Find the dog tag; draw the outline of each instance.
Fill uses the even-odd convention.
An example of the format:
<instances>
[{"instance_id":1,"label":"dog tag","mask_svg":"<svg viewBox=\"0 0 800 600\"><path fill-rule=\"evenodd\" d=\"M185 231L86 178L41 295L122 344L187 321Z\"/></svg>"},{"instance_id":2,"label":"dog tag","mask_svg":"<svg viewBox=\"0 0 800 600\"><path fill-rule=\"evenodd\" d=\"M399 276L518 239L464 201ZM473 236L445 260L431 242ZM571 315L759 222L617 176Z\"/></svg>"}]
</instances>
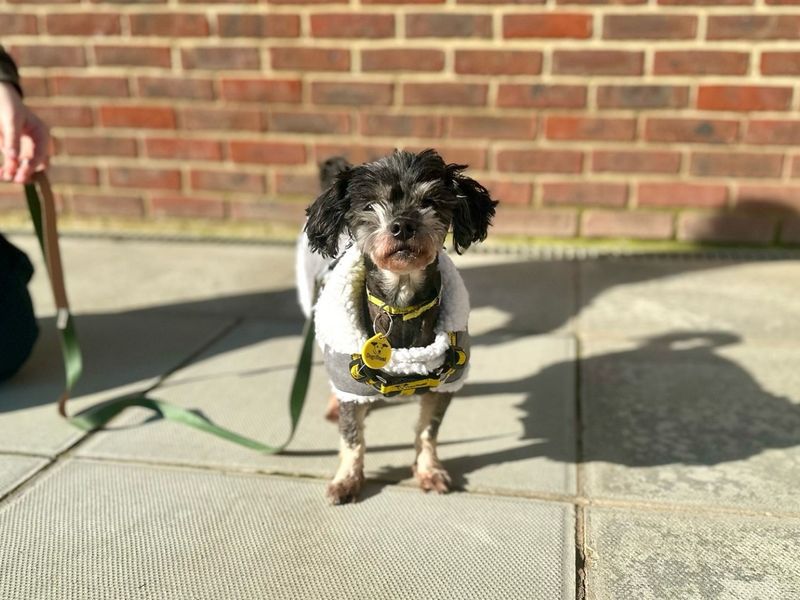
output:
<instances>
[{"instance_id":1,"label":"dog tag","mask_svg":"<svg viewBox=\"0 0 800 600\"><path fill-rule=\"evenodd\" d=\"M385 366L388 362L391 356L392 348L385 334L379 333L367 340L362 349L361 356L365 365L373 369L379 369Z\"/></svg>"}]
</instances>

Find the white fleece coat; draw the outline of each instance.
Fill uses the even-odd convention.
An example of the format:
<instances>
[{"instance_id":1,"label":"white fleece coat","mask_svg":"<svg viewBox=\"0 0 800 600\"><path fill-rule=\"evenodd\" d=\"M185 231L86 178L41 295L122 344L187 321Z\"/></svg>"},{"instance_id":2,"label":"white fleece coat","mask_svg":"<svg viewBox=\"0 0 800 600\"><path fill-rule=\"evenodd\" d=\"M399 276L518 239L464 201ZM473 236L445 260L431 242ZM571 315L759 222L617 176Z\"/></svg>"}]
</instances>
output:
<instances>
[{"instance_id":1,"label":"white fleece coat","mask_svg":"<svg viewBox=\"0 0 800 600\"><path fill-rule=\"evenodd\" d=\"M374 333L365 331L361 323L360 309L365 290L365 269L363 257L354 245L343 254L334 268L326 276L323 289L314 309L317 342L325 355L325 360L334 393L343 401L367 402L383 398L375 389L352 379L347 368L351 354L360 353L366 341ZM442 365L450 345L448 332L458 332L458 344L468 351L468 337L469 296L462 279L451 259L444 251L439 251L438 262L442 280L442 296L437 324L434 329L436 336L433 343L425 347L393 348L390 359L382 371L390 375L427 375ZM307 315L313 288L313 281L326 267L315 257L302 256L308 252L307 241L301 240L298 250L298 291L301 304ZM431 390L438 392L455 392L463 386L469 365L451 380Z\"/></svg>"}]
</instances>

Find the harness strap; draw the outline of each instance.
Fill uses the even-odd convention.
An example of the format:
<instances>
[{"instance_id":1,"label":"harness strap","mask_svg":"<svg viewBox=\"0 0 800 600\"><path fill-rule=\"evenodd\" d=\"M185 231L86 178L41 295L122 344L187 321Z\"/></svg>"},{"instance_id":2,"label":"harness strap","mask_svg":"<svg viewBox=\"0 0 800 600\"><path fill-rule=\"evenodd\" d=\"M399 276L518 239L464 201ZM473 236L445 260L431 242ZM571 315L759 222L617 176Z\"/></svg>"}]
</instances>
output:
<instances>
[{"instance_id":1,"label":"harness strap","mask_svg":"<svg viewBox=\"0 0 800 600\"><path fill-rule=\"evenodd\" d=\"M74 426L86 431L101 429L113 418L127 408L133 406L148 408L158 413L163 418L187 425L234 443L268 454L281 453L293 438L301 415L309 383L313 352L314 329L313 316L307 320L304 327L302 347L289 398L290 432L285 442L277 446L267 445L217 425L198 413L149 396L147 390L108 400L90 407L73 416L67 415L66 404L72 390L82 373L82 359L75 329L67 298L59 249L54 198L47 177L42 171L34 175L32 184L25 184L25 194L37 237L42 250L58 312L57 319L65 367L65 389L58 401L58 412ZM42 193L40 198L37 187Z\"/></svg>"},{"instance_id":2,"label":"harness strap","mask_svg":"<svg viewBox=\"0 0 800 600\"><path fill-rule=\"evenodd\" d=\"M405 396L424 393L447 382L454 374L463 370L466 366L468 359L466 352L460 347L456 345L457 341L456 333L449 331L450 346L447 350L443 364L432 372L423 376L404 376L388 374L381 370L369 368L364 362L361 353L352 353L349 368L350 375L353 379L372 387L382 395L388 397L400 395Z\"/></svg>"},{"instance_id":3,"label":"harness strap","mask_svg":"<svg viewBox=\"0 0 800 600\"><path fill-rule=\"evenodd\" d=\"M441 300L441 291L431 300L422 304L406 307L398 307L392 306L384 302L384 301L367 290L367 298L370 303L377 306L390 315L395 316L402 315L404 321L408 321L418 317L427 311L439 304Z\"/></svg>"}]
</instances>

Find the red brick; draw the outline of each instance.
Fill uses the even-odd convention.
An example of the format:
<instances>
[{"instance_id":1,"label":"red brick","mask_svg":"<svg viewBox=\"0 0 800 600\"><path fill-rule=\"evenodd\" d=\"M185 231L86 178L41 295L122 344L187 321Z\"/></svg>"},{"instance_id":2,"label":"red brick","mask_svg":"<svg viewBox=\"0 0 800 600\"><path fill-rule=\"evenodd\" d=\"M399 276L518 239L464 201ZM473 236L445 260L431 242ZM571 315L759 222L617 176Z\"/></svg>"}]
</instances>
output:
<instances>
[{"instance_id":1,"label":"red brick","mask_svg":"<svg viewBox=\"0 0 800 600\"><path fill-rule=\"evenodd\" d=\"M504 207L508 205L530 205L532 197L532 184L505 180L482 180L482 183L489 191L493 199L499 200Z\"/></svg>"},{"instance_id":2,"label":"red brick","mask_svg":"<svg viewBox=\"0 0 800 600\"><path fill-rule=\"evenodd\" d=\"M446 83L410 83L403 86L403 103L407 105L466 106L486 106L488 92L488 86L484 84Z\"/></svg>"},{"instance_id":3,"label":"red brick","mask_svg":"<svg viewBox=\"0 0 800 600\"><path fill-rule=\"evenodd\" d=\"M129 15L131 30L131 34L137 36L156 36L173 38L192 37L205 37L209 35L209 25L205 15L189 13L181 14L159 13L143 13Z\"/></svg>"},{"instance_id":4,"label":"red brick","mask_svg":"<svg viewBox=\"0 0 800 600\"><path fill-rule=\"evenodd\" d=\"M136 139L121 137L111 137L106 135L78 136L61 135L56 140L57 153L73 156L93 156L106 157L110 156L125 157L134 157L138 155Z\"/></svg>"},{"instance_id":5,"label":"red brick","mask_svg":"<svg viewBox=\"0 0 800 600\"><path fill-rule=\"evenodd\" d=\"M562 238L574 237L577 233L578 225L578 216L576 210L537 210L505 208L497 213L492 229L493 233L508 235L517 235L537 237Z\"/></svg>"},{"instance_id":6,"label":"red brick","mask_svg":"<svg viewBox=\"0 0 800 600\"><path fill-rule=\"evenodd\" d=\"M545 131L547 139L566 140L594 140L617 141L631 141L635 138L636 119L622 119L600 118L565 116L549 116L545 124Z\"/></svg>"},{"instance_id":7,"label":"red brick","mask_svg":"<svg viewBox=\"0 0 800 600\"><path fill-rule=\"evenodd\" d=\"M582 215L581 233L584 237L595 238L618 238L652 240L662 240L671 239L673 235L673 217L670 213L658 212L591 210L587 210Z\"/></svg>"},{"instance_id":8,"label":"red brick","mask_svg":"<svg viewBox=\"0 0 800 600\"><path fill-rule=\"evenodd\" d=\"M181 108L179 112L180 129L191 130L238 131L260 131L263 127L261 111L238 108Z\"/></svg>"},{"instance_id":9,"label":"red brick","mask_svg":"<svg viewBox=\"0 0 800 600\"><path fill-rule=\"evenodd\" d=\"M681 156L680 152L630 150L595 150L593 154L592 169L596 172L635 173L676 173L680 170Z\"/></svg>"},{"instance_id":10,"label":"red brick","mask_svg":"<svg viewBox=\"0 0 800 600\"><path fill-rule=\"evenodd\" d=\"M281 70L326 71L350 71L350 50L331 48L292 48L271 48L271 60L273 69Z\"/></svg>"},{"instance_id":11,"label":"red brick","mask_svg":"<svg viewBox=\"0 0 800 600\"><path fill-rule=\"evenodd\" d=\"M306 160L306 150L304 144L292 143L249 141L235 141L229 141L230 147L230 155L233 161L239 163L268 164L304 164Z\"/></svg>"},{"instance_id":12,"label":"red brick","mask_svg":"<svg viewBox=\"0 0 800 600\"><path fill-rule=\"evenodd\" d=\"M171 64L171 52L169 47L114 45L97 45L94 49L96 63L100 66L125 66L148 67L158 67L169 68Z\"/></svg>"},{"instance_id":13,"label":"red brick","mask_svg":"<svg viewBox=\"0 0 800 600\"><path fill-rule=\"evenodd\" d=\"M674 207L721 208L726 205L728 196L727 187L723 185L673 182L648 182L639 184L637 206Z\"/></svg>"},{"instance_id":14,"label":"red brick","mask_svg":"<svg viewBox=\"0 0 800 600\"><path fill-rule=\"evenodd\" d=\"M620 207L625 206L627 199L627 185L623 183L591 182L547 182L542 185L542 202L546 205L604 206L615 206Z\"/></svg>"},{"instance_id":15,"label":"red brick","mask_svg":"<svg viewBox=\"0 0 800 600\"><path fill-rule=\"evenodd\" d=\"M553 61L552 70L554 74L567 75L617 75L624 76L641 75L643 70L644 53L639 51L605 50L567 50L555 49L553 53Z\"/></svg>"},{"instance_id":16,"label":"red brick","mask_svg":"<svg viewBox=\"0 0 800 600\"><path fill-rule=\"evenodd\" d=\"M423 14L411 14L406 17L406 37L411 38L429 37L436 38L492 38L492 17L488 15L464 14L450 14L425 13Z\"/></svg>"},{"instance_id":17,"label":"red brick","mask_svg":"<svg viewBox=\"0 0 800 600\"><path fill-rule=\"evenodd\" d=\"M603 38L619 40L638 39L695 39L697 32L697 17L686 15L645 14L605 15L603 22Z\"/></svg>"},{"instance_id":18,"label":"red brick","mask_svg":"<svg viewBox=\"0 0 800 600\"><path fill-rule=\"evenodd\" d=\"M51 80L53 95L60 97L70 96L79 97L87 96L108 97L129 97L128 81L124 78L118 77L90 77L68 76L55 76Z\"/></svg>"},{"instance_id":19,"label":"red brick","mask_svg":"<svg viewBox=\"0 0 800 600\"><path fill-rule=\"evenodd\" d=\"M330 105L348 105L358 107L388 105L392 104L394 93L394 86L390 83L369 83L357 81L339 81L335 82L312 82L312 100L315 104Z\"/></svg>"},{"instance_id":20,"label":"red brick","mask_svg":"<svg viewBox=\"0 0 800 600\"><path fill-rule=\"evenodd\" d=\"M445 55L442 50L430 49L379 49L375 50L363 50L361 56L361 67L363 72L394 72L398 71L419 72L436 72L444 70L445 60Z\"/></svg>"},{"instance_id":21,"label":"red brick","mask_svg":"<svg viewBox=\"0 0 800 600\"><path fill-rule=\"evenodd\" d=\"M305 204L288 202L278 203L273 202L265 203L236 202L231 204L231 218L237 220L244 220L253 221L258 220L270 222L270 223L279 222L287 224L301 225L305 219Z\"/></svg>"},{"instance_id":22,"label":"red brick","mask_svg":"<svg viewBox=\"0 0 800 600\"><path fill-rule=\"evenodd\" d=\"M19 65L26 67L84 67L86 63L84 48L80 46L54 45L40 44L30 46L15 45L10 48L6 47Z\"/></svg>"},{"instance_id":23,"label":"red brick","mask_svg":"<svg viewBox=\"0 0 800 600\"><path fill-rule=\"evenodd\" d=\"M761 57L761 73L765 75L800 75L800 52L774 52L764 51Z\"/></svg>"},{"instance_id":24,"label":"red brick","mask_svg":"<svg viewBox=\"0 0 800 600\"><path fill-rule=\"evenodd\" d=\"M91 108L83 106L63 105L39 105L34 102L28 102L28 104L43 121L52 127L90 127L95 124Z\"/></svg>"},{"instance_id":25,"label":"red brick","mask_svg":"<svg viewBox=\"0 0 800 600\"><path fill-rule=\"evenodd\" d=\"M176 125L174 110L166 107L142 106L101 106L99 114L101 125L108 127L124 127L154 129L174 129Z\"/></svg>"},{"instance_id":26,"label":"red brick","mask_svg":"<svg viewBox=\"0 0 800 600\"><path fill-rule=\"evenodd\" d=\"M444 4L446 0L361 0L361 3L365 5L380 5L385 4L389 5L402 4Z\"/></svg>"},{"instance_id":27,"label":"red brick","mask_svg":"<svg viewBox=\"0 0 800 600\"><path fill-rule=\"evenodd\" d=\"M299 79L234 79L226 78L221 80L221 95L224 100L239 102L275 103L297 103L301 102L302 85Z\"/></svg>"},{"instance_id":28,"label":"red brick","mask_svg":"<svg viewBox=\"0 0 800 600\"><path fill-rule=\"evenodd\" d=\"M344 113L308 112L287 112L273 111L268 114L267 121L269 131L296 133L323 134L346 134L350 132L350 118L348 114Z\"/></svg>"},{"instance_id":29,"label":"red brick","mask_svg":"<svg viewBox=\"0 0 800 600\"><path fill-rule=\"evenodd\" d=\"M498 170L502 172L555 173L578 173L582 170L583 156L581 151L548 149L537 149L533 150L501 150L497 152L496 162Z\"/></svg>"},{"instance_id":30,"label":"red brick","mask_svg":"<svg viewBox=\"0 0 800 600\"><path fill-rule=\"evenodd\" d=\"M72 212L78 215L116 217L141 218L144 214L143 199L139 196L126 196L118 194L109 195L87 194L74 194L69 201Z\"/></svg>"},{"instance_id":31,"label":"red brick","mask_svg":"<svg viewBox=\"0 0 800 600\"><path fill-rule=\"evenodd\" d=\"M785 244L800 245L800 217L790 217L783 219L783 220L780 226L780 242Z\"/></svg>"},{"instance_id":32,"label":"red brick","mask_svg":"<svg viewBox=\"0 0 800 600\"><path fill-rule=\"evenodd\" d=\"M443 118L433 115L375 114L361 114L360 119L360 131L362 135L386 137L440 137L443 133Z\"/></svg>"},{"instance_id":33,"label":"red brick","mask_svg":"<svg viewBox=\"0 0 800 600\"><path fill-rule=\"evenodd\" d=\"M451 146L443 144L437 144L436 149L442 157L445 162L468 166L472 170L485 170L487 167L487 153L485 148L473 146L472 147L461 144ZM420 152L429 148L431 144L427 144L410 145L405 147L406 150L413 152Z\"/></svg>"},{"instance_id":34,"label":"red brick","mask_svg":"<svg viewBox=\"0 0 800 600\"><path fill-rule=\"evenodd\" d=\"M738 121L724 120L663 118L650 118L646 120L644 136L647 141L678 143L730 143L736 141L738 137L739 127Z\"/></svg>"},{"instance_id":35,"label":"red brick","mask_svg":"<svg viewBox=\"0 0 800 600\"><path fill-rule=\"evenodd\" d=\"M0 35L4 36L15 35L30 35L38 33L37 24L37 19L36 15L18 13L20 14L4 14L0 15Z\"/></svg>"},{"instance_id":36,"label":"red brick","mask_svg":"<svg viewBox=\"0 0 800 600\"><path fill-rule=\"evenodd\" d=\"M739 185L734 196L734 202L737 209L753 212L786 213L800 213L800 187L782 185Z\"/></svg>"},{"instance_id":37,"label":"red brick","mask_svg":"<svg viewBox=\"0 0 800 600\"><path fill-rule=\"evenodd\" d=\"M750 56L748 52L724 51L683 50L679 51L655 51L654 74L659 75L744 75L748 73Z\"/></svg>"},{"instance_id":38,"label":"red brick","mask_svg":"<svg viewBox=\"0 0 800 600\"><path fill-rule=\"evenodd\" d=\"M185 77L152 77L145 76L137 78L139 96L146 98L160 98L202 100L212 100L215 96L212 81L208 79L192 79Z\"/></svg>"},{"instance_id":39,"label":"red brick","mask_svg":"<svg viewBox=\"0 0 800 600\"><path fill-rule=\"evenodd\" d=\"M216 47L181 49L182 67L188 69L227 70L258 70L261 66L261 62L258 49L254 48L228 47Z\"/></svg>"},{"instance_id":40,"label":"red brick","mask_svg":"<svg viewBox=\"0 0 800 600\"><path fill-rule=\"evenodd\" d=\"M721 242L739 242L759 244L767 244L774 241L777 221L774 216L762 217L754 215L738 215L721 213L714 215L691 213L683 213L679 216L677 236L679 240L690 241Z\"/></svg>"},{"instance_id":41,"label":"red brick","mask_svg":"<svg viewBox=\"0 0 800 600\"><path fill-rule=\"evenodd\" d=\"M349 12L332 14L325 13L321 14L312 14L310 18L311 32L312 37L324 38L371 39L395 37L395 27L394 16L390 14L358 14Z\"/></svg>"},{"instance_id":42,"label":"red brick","mask_svg":"<svg viewBox=\"0 0 800 600\"><path fill-rule=\"evenodd\" d=\"M536 84L532 85L512 84L500 84L497 103L499 107L508 108L536 108L543 109L552 108L574 109L586 107L587 87L575 85L550 85Z\"/></svg>"},{"instance_id":43,"label":"red brick","mask_svg":"<svg viewBox=\"0 0 800 600\"><path fill-rule=\"evenodd\" d=\"M800 15L769 15L765 14L755 15L712 15L708 17L707 36L709 40L739 39L760 40L795 39L800 39Z\"/></svg>"},{"instance_id":44,"label":"red brick","mask_svg":"<svg viewBox=\"0 0 800 600\"><path fill-rule=\"evenodd\" d=\"M112 186L121 187L151 189L168 189L175 190L180 189L181 183L181 175L179 171L175 169L159 169L124 167L109 167L109 181Z\"/></svg>"},{"instance_id":45,"label":"red brick","mask_svg":"<svg viewBox=\"0 0 800 600\"><path fill-rule=\"evenodd\" d=\"M186 159L195 160L212 160L217 161L222 158L222 151L220 142L211 140L188 138L184 139L168 138L149 138L144 141L147 157L156 158L182 160Z\"/></svg>"},{"instance_id":46,"label":"red brick","mask_svg":"<svg viewBox=\"0 0 800 600\"><path fill-rule=\"evenodd\" d=\"M521 14L505 15L503 19L503 34L505 38L565 38L584 39L592 37L592 16L588 14L562 13L541 13L537 14Z\"/></svg>"},{"instance_id":47,"label":"red brick","mask_svg":"<svg viewBox=\"0 0 800 600\"><path fill-rule=\"evenodd\" d=\"M218 36L225 38L235 37L258 38L292 38L300 36L300 17L296 15L287 15L221 14L218 18Z\"/></svg>"},{"instance_id":48,"label":"red brick","mask_svg":"<svg viewBox=\"0 0 800 600\"><path fill-rule=\"evenodd\" d=\"M546 0L456 0L456 4L473 5L506 5L510 4L521 5L530 5L545 4Z\"/></svg>"},{"instance_id":49,"label":"red brick","mask_svg":"<svg viewBox=\"0 0 800 600\"><path fill-rule=\"evenodd\" d=\"M706 110L751 111L788 110L791 103L793 91L791 87L776 87L733 85L700 85L698 92L698 108Z\"/></svg>"},{"instance_id":50,"label":"red brick","mask_svg":"<svg viewBox=\"0 0 800 600\"><path fill-rule=\"evenodd\" d=\"M342 143L340 144L328 143L314 145L314 162L318 164L323 162L333 156L342 156L352 164L359 164L373 161L388 155L394 151L394 147L390 145L366 145L351 143Z\"/></svg>"},{"instance_id":51,"label":"red brick","mask_svg":"<svg viewBox=\"0 0 800 600\"><path fill-rule=\"evenodd\" d=\"M49 88L50 90L49 77L38 77L29 75L24 77L24 88L25 98L29 100L35 97L46 97L50 95Z\"/></svg>"},{"instance_id":52,"label":"red brick","mask_svg":"<svg viewBox=\"0 0 800 600\"><path fill-rule=\"evenodd\" d=\"M754 0L658 0L658 4L664 6L721 6L725 5L727 6L750 5L754 4Z\"/></svg>"},{"instance_id":53,"label":"red brick","mask_svg":"<svg viewBox=\"0 0 800 600\"><path fill-rule=\"evenodd\" d=\"M99 173L97 168L83 166L64 164L51 164L48 168L48 174L53 184L58 185L62 184L67 185L97 186L99 182Z\"/></svg>"},{"instance_id":54,"label":"red brick","mask_svg":"<svg viewBox=\"0 0 800 600\"><path fill-rule=\"evenodd\" d=\"M752 120L748 123L747 132L743 141L748 143L759 144L792 145L798 145L800 142L800 121L774 120Z\"/></svg>"},{"instance_id":55,"label":"red brick","mask_svg":"<svg viewBox=\"0 0 800 600\"><path fill-rule=\"evenodd\" d=\"M652 85L620 86L611 85L607 86L599 86L597 93L598 108L633 109L677 108L683 108L688 105L689 93L689 86L664 86Z\"/></svg>"},{"instance_id":56,"label":"red brick","mask_svg":"<svg viewBox=\"0 0 800 600\"><path fill-rule=\"evenodd\" d=\"M691 174L700 177L732 177L759 178L780 177L783 163L783 154L763 154L736 152L717 153L697 152L692 155L691 164Z\"/></svg>"},{"instance_id":57,"label":"red brick","mask_svg":"<svg viewBox=\"0 0 800 600\"><path fill-rule=\"evenodd\" d=\"M501 139L535 139L537 131L536 117L502 117L480 116L455 116L449 118L449 136L456 138Z\"/></svg>"},{"instance_id":58,"label":"red brick","mask_svg":"<svg viewBox=\"0 0 800 600\"><path fill-rule=\"evenodd\" d=\"M518 75L527 74L533 75L541 73L542 57L542 52L516 51L482 50L458 50L455 57L455 72L461 74L508 75Z\"/></svg>"},{"instance_id":59,"label":"red brick","mask_svg":"<svg viewBox=\"0 0 800 600\"><path fill-rule=\"evenodd\" d=\"M222 219L225 217L225 204L222 200L214 199L206 199L182 196L172 195L168 196L157 196L152 198L150 204L153 216L170 217Z\"/></svg>"},{"instance_id":60,"label":"red brick","mask_svg":"<svg viewBox=\"0 0 800 600\"><path fill-rule=\"evenodd\" d=\"M320 185L318 173L316 171L312 173L286 172L279 172L275 173L275 190L278 195L285 195L304 196L310 199L314 197L320 193Z\"/></svg>"},{"instance_id":61,"label":"red brick","mask_svg":"<svg viewBox=\"0 0 800 600\"><path fill-rule=\"evenodd\" d=\"M120 15L109 13L51 13L46 15L45 20L46 30L48 34L57 36L62 35L84 36L117 35L121 32Z\"/></svg>"},{"instance_id":62,"label":"red brick","mask_svg":"<svg viewBox=\"0 0 800 600\"><path fill-rule=\"evenodd\" d=\"M349 4L349 0L267 0L268 4L283 5L305 5L328 4Z\"/></svg>"},{"instance_id":63,"label":"red brick","mask_svg":"<svg viewBox=\"0 0 800 600\"><path fill-rule=\"evenodd\" d=\"M190 173L190 187L195 190L207 190L212 191L235 192L263 193L265 189L265 183L263 175L252 174L239 171L228 171L192 169Z\"/></svg>"}]
</instances>

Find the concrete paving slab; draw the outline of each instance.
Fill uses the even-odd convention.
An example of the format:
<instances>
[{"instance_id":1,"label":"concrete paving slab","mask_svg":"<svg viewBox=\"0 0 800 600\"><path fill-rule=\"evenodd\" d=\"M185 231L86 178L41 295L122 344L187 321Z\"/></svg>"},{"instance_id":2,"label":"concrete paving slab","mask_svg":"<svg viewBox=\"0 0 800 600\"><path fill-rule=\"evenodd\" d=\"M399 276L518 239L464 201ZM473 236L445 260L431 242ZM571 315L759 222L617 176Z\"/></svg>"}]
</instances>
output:
<instances>
[{"instance_id":1,"label":"concrete paving slab","mask_svg":"<svg viewBox=\"0 0 800 600\"><path fill-rule=\"evenodd\" d=\"M77 315L75 320L84 358L84 373L74 392L69 410L75 412L93 403L147 387L201 349L233 322L219 317L195 318L172 315L143 315L120 313ZM41 335L30 359L16 376L0 385L0 451L23 452L52 456L67 448L85 434L67 423L56 413L55 402L64 389L63 366L60 347L52 317L40 321Z\"/></svg>"},{"instance_id":2,"label":"concrete paving slab","mask_svg":"<svg viewBox=\"0 0 800 600\"><path fill-rule=\"evenodd\" d=\"M755 343L726 332L687 332L634 341L587 340L580 366L584 429L585 493L591 497L632 498L697 505L743 507L763 510L800 512L800 502L794 482L800 481L800 375L796 367L800 359L800 345L788 340Z\"/></svg>"},{"instance_id":3,"label":"concrete paving slab","mask_svg":"<svg viewBox=\"0 0 800 600\"><path fill-rule=\"evenodd\" d=\"M483 334L518 336L522 334L562 332L571 330L573 317L578 313L577 295L577 265L572 261L540 261L505 255L469 254L462 257L454 257L454 261L459 268L469 291L472 309L470 324L472 333L477 337L478 342Z\"/></svg>"},{"instance_id":4,"label":"concrete paving slab","mask_svg":"<svg viewBox=\"0 0 800 600\"><path fill-rule=\"evenodd\" d=\"M574 343L570 338L530 336L510 339L499 338L473 348L471 383L456 397L441 428L441 456L459 486L474 490L502 490L575 494ZM153 395L180 405L199 409L213 421L269 443L282 442L288 431L287 400L300 344L299 331L290 336L291 324L264 322L246 322L190 366L176 373ZM223 467L230 467L329 477L337 465L338 439L337 427L322 419L329 390L322 365L316 366L299 432L284 456L264 456L173 423L157 422L99 434L80 448L79 455ZM413 428L419 411L415 402L374 409L367 420L367 475L387 482L409 481L413 452ZM147 416L142 411L117 422L126 426L144 422Z\"/></svg>"},{"instance_id":5,"label":"concrete paving slab","mask_svg":"<svg viewBox=\"0 0 800 600\"><path fill-rule=\"evenodd\" d=\"M781 337L800 334L800 297L796 292L797 282L800 278L800 260L738 262L713 260L628 258L623 260L584 261L580 263L581 291L580 329L585 333L611 333L615 335L653 335L688 329L734 331L751 337Z\"/></svg>"},{"instance_id":6,"label":"concrete paving slab","mask_svg":"<svg viewBox=\"0 0 800 600\"><path fill-rule=\"evenodd\" d=\"M29 478L48 463L48 459L41 457L18 455L6 455L0 454L0 497L5 495L21 483Z\"/></svg>"},{"instance_id":7,"label":"concrete paving slab","mask_svg":"<svg viewBox=\"0 0 800 600\"><path fill-rule=\"evenodd\" d=\"M460 494L438 497L395 488L351 506L329 507L320 499L320 483L314 481L70 460L63 462L0 508L0 560L4 575L0 580L0 597L24 600L193 598L202 599L341 598L345 599L478 598L572 599L575 591L572 508L568 505Z\"/></svg>"},{"instance_id":8,"label":"concrete paving slab","mask_svg":"<svg viewBox=\"0 0 800 600\"><path fill-rule=\"evenodd\" d=\"M294 248L290 246L251 245L130 240L62 238L61 243L68 292L75 311L83 313L140 310L230 317L237 316L301 319L294 289ZM38 315L52 314L54 310L45 270L35 237L30 236L12 236L11 241L26 251L37 269L31 287Z\"/></svg>"},{"instance_id":9,"label":"concrete paving slab","mask_svg":"<svg viewBox=\"0 0 800 600\"><path fill-rule=\"evenodd\" d=\"M627 509L607 509L591 508L588 512L588 544L590 548L587 599L592 600L765 600L797 598L800 593L800 570L797 565L800 535L800 520L726 515L643 512Z\"/></svg>"}]
</instances>

